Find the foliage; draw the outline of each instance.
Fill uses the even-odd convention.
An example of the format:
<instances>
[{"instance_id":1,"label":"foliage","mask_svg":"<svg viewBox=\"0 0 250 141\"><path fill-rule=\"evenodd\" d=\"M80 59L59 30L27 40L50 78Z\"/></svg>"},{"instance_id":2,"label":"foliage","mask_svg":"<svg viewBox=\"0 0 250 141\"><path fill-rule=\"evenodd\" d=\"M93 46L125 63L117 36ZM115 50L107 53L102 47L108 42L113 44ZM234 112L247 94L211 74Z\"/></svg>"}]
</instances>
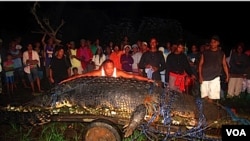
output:
<instances>
[{"instance_id":1,"label":"foliage","mask_svg":"<svg viewBox=\"0 0 250 141\"><path fill-rule=\"evenodd\" d=\"M146 141L147 139L145 135L140 131L139 130L135 130L131 136L123 139L123 141Z\"/></svg>"},{"instance_id":2,"label":"foliage","mask_svg":"<svg viewBox=\"0 0 250 141\"><path fill-rule=\"evenodd\" d=\"M164 41L169 40L174 41L179 39L182 38L183 30L180 23L176 20L170 19L165 19L150 17L146 17L148 18L143 18L143 19L139 27L137 32L140 37L148 40L153 36L157 38L159 39L157 40Z\"/></svg>"},{"instance_id":3,"label":"foliage","mask_svg":"<svg viewBox=\"0 0 250 141\"><path fill-rule=\"evenodd\" d=\"M125 35L129 37L129 39L133 39L135 37L136 33L134 25L131 20L132 19L124 18L119 21L120 22L110 24L106 26L105 27L103 30L103 34L102 36L103 40L109 41L113 41L115 43L120 43Z\"/></svg>"}]
</instances>

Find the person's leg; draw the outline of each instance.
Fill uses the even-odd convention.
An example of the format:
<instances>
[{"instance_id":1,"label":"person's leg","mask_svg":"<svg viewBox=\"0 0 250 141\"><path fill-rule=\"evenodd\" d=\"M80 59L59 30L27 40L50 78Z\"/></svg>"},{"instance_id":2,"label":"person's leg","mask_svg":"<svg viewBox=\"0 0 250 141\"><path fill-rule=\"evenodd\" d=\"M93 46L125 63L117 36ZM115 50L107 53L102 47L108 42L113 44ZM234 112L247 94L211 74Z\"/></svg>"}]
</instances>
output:
<instances>
[{"instance_id":1,"label":"person's leg","mask_svg":"<svg viewBox=\"0 0 250 141\"><path fill-rule=\"evenodd\" d=\"M177 90L176 85L175 87L175 83L176 77L172 76L169 76L169 88L172 90Z\"/></svg>"},{"instance_id":2,"label":"person's leg","mask_svg":"<svg viewBox=\"0 0 250 141\"><path fill-rule=\"evenodd\" d=\"M7 94L10 94L10 86L9 77L7 76L6 75L5 80L6 84Z\"/></svg>"},{"instance_id":3,"label":"person's leg","mask_svg":"<svg viewBox=\"0 0 250 141\"><path fill-rule=\"evenodd\" d=\"M23 85L25 88L29 88L29 87L26 82L25 78L26 74L22 68L19 68L18 71L20 77Z\"/></svg>"},{"instance_id":4,"label":"person's leg","mask_svg":"<svg viewBox=\"0 0 250 141\"><path fill-rule=\"evenodd\" d=\"M243 78L242 87L242 92L245 92L247 88L247 79L245 78Z\"/></svg>"},{"instance_id":5,"label":"person's leg","mask_svg":"<svg viewBox=\"0 0 250 141\"><path fill-rule=\"evenodd\" d=\"M208 98L208 90L209 92L208 87L208 82L210 81L203 81L200 85L201 98Z\"/></svg>"},{"instance_id":6,"label":"person's leg","mask_svg":"<svg viewBox=\"0 0 250 141\"><path fill-rule=\"evenodd\" d=\"M209 92L210 90L208 97L211 99L215 100L220 99L220 92L221 88L220 83L220 77L216 77L216 78L210 81L209 82Z\"/></svg>"},{"instance_id":7,"label":"person's leg","mask_svg":"<svg viewBox=\"0 0 250 141\"><path fill-rule=\"evenodd\" d=\"M237 78L231 78L233 77L229 78L228 86L227 97L227 98L231 98L231 97L235 96L235 89L236 85L235 87L236 83L235 85L236 79Z\"/></svg>"},{"instance_id":8,"label":"person's leg","mask_svg":"<svg viewBox=\"0 0 250 141\"><path fill-rule=\"evenodd\" d=\"M40 83L40 79L38 78L36 78L36 81L39 93L40 92L42 92Z\"/></svg>"},{"instance_id":9,"label":"person's leg","mask_svg":"<svg viewBox=\"0 0 250 141\"><path fill-rule=\"evenodd\" d=\"M15 80L14 82L14 76L11 76L10 79L10 90L11 94L14 94L14 84Z\"/></svg>"},{"instance_id":10,"label":"person's leg","mask_svg":"<svg viewBox=\"0 0 250 141\"><path fill-rule=\"evenodd\" d=\"M35 93L34 82L33 81L31 82L30 83L32 91L32 93Z\"/></svg>"},{"instance_id":11,"label":"person's leg","mask_svg":"<svg viewBox=\"0 0 250 141\"><path fill-rule=\"evenodd\" d=\"M240 96L242 89L243 78L236 78L235 89L235 96Z\"/></svg>"},{"instance_id":12,"label":"person's leg","mask_svg":"<svg viewBox=\"0 0 250 141\"><path fill-rule=\"evenodd\" d=\"M38 92L42 92L41 89L40 81L39 74L37 73L39 73L37 68L33 68L32 71L33 77L36 82L38 88Z\"/></svg>"},{"instance_id":13,"label":"person's leg","mask_svg":"<svg viewBox=\"0 0 250 141\"><path fill-rule=\"evenodd\" d=\"M191 95L192 83L193 83L190 77L188 76L186 76L185 79L185 93Z\"/></svg>"},{"instance_id":14,"label":"person's leg","mask_svg":"<svg viewBox=\"0 0 250 141\"><path fill-rule=\"evenodd\" d=\"M6 82L7 90L7 94L10 94L10 83Z\"/></svg>"},{"instance_id":15,"label":"person's leg","mask_svg":"<svg viewBox=\"0 0 250 141\"><path fill-rule=\"evenodd\" d=\"M14 87L13 83L10 83L10 94L14 94Z\"/></svg>"},{"instance_id":16,"label":"person's leg","mask_svg":"<svg viewBox=\"0 0 250 141\"><path fill-rule=\"evenodd\" d=\"M36 92L35 91L34 84L33 80L34 81L32 74L32 72L31 70L29 74L27 74L29 82L30 82L31 90L32 88L32 93Z\"/></svg>"}]
</instances>

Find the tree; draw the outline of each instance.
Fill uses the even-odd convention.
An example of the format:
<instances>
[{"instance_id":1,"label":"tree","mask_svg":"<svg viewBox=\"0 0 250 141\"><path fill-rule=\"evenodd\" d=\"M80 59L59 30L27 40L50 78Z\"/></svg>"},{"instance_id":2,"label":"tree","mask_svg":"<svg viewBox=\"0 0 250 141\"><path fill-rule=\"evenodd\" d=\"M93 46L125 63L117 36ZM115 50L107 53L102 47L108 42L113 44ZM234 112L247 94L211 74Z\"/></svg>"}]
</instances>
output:
<instances>
[{"instance_id":1,"label":"tree","mask_svg":"<svg viewBox=\"0 0 250 141\"><path fill-rule=\"evenodd\" d=\"M35 2L33 5L32 9L31 7L31 12L35 18L36 22L37 22L41 29L41 31L33 31L33 33L39 33L48 35L51 39L52 37L56 43L56 44L60 45L61 41L62 40L58 39L58 33L61 28L65 23L63 19L62 19L60 24L57 26L55 26L55 22L53 21L51 25L51 21L49 17L45 17L41 19L38 15L37 12L37 7L39 7L40 6L38 2ZM63 9L64 8L61 8L61 11L60 10L59 13L63 10ZM58 18L54 17L52 18L58 20L56 19ZM54 13L52 12L50 12L48 13ZM58 12L54 12L55 13L58 13ZM58 9L60 8L55 8ZM60 6L62 7L62 5Z\"/></svg>"}]
</instances>

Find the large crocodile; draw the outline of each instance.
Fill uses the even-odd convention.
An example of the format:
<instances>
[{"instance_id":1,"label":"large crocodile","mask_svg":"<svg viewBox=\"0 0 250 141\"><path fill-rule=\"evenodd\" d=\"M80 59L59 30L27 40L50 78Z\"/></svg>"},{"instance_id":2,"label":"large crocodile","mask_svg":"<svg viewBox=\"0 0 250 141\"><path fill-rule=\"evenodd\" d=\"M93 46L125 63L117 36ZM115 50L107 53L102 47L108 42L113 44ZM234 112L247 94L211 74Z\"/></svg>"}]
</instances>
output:
<instances>
[{"instance_id":1,"label":"large crocodile","mask_svg":"<svg viewBox=\"0 0 250 141\"><path fill-rule=\"evenodd\" d=\"M98 116L103 116L115 118L126 119L128 120L124 130L125 131L124 136L127 137L131 135L133 131L145 122L151 125L160 125L164 126L179 125L183 125L187 127L205 127L213 125L218 127L222 124L218 124L220 120L228 119L228 115L226 111L218 105L197 99L192 96L179 93L170 90L166 88L163 88L148 82L140 81L133 79L106 77L81 77L76 79L72 79L54 87L49 94L38 96L34 99L23 105L17 106L9 106L1 109L1 113L5 115L5 120L7 119L8 112L12 112L17 116L19 111L21 116L35 117L37 120L30 120L23 122L24 123L28 123L28 121L32 121L32 125L43 124L50 121L50 115L63 113L74 114L88 114ZM151 126L150 128L152 132L158 131L155 126ZM40 116L31 116L33 113ZM159 132L160 133L168 133L166 132Z\"/></svg>"}]
</instances>

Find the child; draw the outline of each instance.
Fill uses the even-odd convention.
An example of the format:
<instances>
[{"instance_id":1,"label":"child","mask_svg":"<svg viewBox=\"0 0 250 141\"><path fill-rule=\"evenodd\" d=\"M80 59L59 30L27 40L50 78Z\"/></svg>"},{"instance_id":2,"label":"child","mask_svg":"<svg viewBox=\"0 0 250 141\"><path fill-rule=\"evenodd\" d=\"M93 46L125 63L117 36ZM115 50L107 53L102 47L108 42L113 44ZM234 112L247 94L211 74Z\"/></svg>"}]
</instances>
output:
<instances>
[{"instance_id":1,"label":"child","mask_svg":"<svg viewBox=\"0 0 250 141\"><path fill-rule=\"evenodd\" d=\"M75 76L79 75L78 70L78 68L77 67L73 67L72 69L73 73L72 76Z\"/></svg>"},{"instance_id":2,"label":"child","mask_svg":"<svg viewBox=\"0 0 250 141\"><path fill-rule=\"evenodd\" d=\"M13 94L14 80L14 62L13 62L11 54L9 54L7 55L7 59L8 60L4 61L3 65L5 72L5 78L6 80L5 79L7 86L7 93L10 94L10 93Z\"/></svg>"}]
</instances>

